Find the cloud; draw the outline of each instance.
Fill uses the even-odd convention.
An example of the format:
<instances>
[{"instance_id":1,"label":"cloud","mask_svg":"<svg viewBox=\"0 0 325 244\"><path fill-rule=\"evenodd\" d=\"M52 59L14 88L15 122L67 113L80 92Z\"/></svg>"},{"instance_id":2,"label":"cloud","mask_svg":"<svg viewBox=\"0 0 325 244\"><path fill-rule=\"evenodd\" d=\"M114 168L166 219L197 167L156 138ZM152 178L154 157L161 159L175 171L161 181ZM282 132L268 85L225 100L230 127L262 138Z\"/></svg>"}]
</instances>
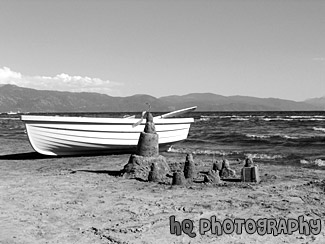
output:
<instances>
[{"instance_id":1,"label":"cloud","mask_svg":"<svg viewBox=\"0 0 325 244\"><path fill-rule=\"evenodd\" d=\"M4 68L0 69L0 81L2 84L2 81L13 79L21 79L22 75L20 73L12 71L7 67L2 67Z\"/></svg>"},{"instance_id":2,"label":"cloud","mask_svg":"<svg viewBox=\"0 0 325 244\"><path fill-rule=\"evenodd\" d=\"M57 75L53 77L47 76L33 76L23 75L20 73L13 71L9 67L0 68L0 84L11 84L23 87L32 88L42 90L71 91L69 92L93 92L102 93L110 95L115 95L119 93L115 88L124 84L115 82L107 80L103 80L98 78L85 77L79 76L73 76L66 74L62 73Z\"/></svg>"}]
</instances>

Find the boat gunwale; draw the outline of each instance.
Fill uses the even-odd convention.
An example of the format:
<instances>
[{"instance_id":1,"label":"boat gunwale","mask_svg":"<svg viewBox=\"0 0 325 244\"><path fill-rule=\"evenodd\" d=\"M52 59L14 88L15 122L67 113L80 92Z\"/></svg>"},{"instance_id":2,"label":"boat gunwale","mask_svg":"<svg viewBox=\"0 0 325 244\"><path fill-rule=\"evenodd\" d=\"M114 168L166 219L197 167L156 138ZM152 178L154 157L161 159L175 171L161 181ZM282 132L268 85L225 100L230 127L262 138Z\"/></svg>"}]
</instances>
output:
<instances>
[{"instance_id":1,"label":"boat gunwale","mask_svg":"<svg viewBox=\"0 0 325 244\"><path fill-rule=\"evenodd\" d=\"M138 122L140 118L131 119L119 118L111 118L95 117L91 117L61 116L48 116L28 115L21 115L21 120L26 123L36 122L37 123L66 123L83 124L88 123L101 124L124 125L128 125L128 124L132 125ZM194 122L194 118L154 118L153 121L156 124L188 124ZM146 124L145 118L141 123L141 125Z\"/></svg>"}]
</instances>

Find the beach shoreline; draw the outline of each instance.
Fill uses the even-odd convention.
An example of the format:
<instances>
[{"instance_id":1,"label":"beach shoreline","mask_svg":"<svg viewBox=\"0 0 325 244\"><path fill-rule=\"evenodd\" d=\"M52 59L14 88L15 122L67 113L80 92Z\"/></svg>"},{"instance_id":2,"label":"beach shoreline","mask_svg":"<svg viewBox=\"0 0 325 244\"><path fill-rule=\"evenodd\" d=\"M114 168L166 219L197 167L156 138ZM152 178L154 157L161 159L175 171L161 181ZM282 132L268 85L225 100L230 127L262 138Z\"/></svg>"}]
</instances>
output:
<instances>
[{"instance_id":1,"label":"beach shoreline","mask_svg":"<svg viewBox=\"0 0 325 244\"><path fill-rule=\"evenodd\" d=\"M226 181L216 185L203 183L194 183L183 186L178 186L140 181L133 179L124 179L116 175L128 161L130 154L77 157L43 157L34 152L27 140L9 139L1 138L2 146L0 154L0 187L0 243L220 243L323 243L325 239L325 183L322 168L270 163L256 161L260 168L261 183L232 182ZM301 215L306 220L322 220L320 233L307 235L298 231L288 234L281 233L275 236L271 234L261 235L257 233L249 234L244 230L241 234L235 233L218 235L207 231L203 234L199 232L201 219L209 219L215 215L218 221L241 219L252 219L256 221L263 218L279 220L298 219ZM197 234L194 238L183 232L179 236L170 233L170 216L175 216L175 220L181 222L186 219L191 220L194 226L192 232ZM203 171L212 166L211 155L194 155L194 161ZM186 154L163 153L169 164L185 163ZM243 165L241 161L232 160L229 165L239 174Z\"/></svg>"}]
</instances>

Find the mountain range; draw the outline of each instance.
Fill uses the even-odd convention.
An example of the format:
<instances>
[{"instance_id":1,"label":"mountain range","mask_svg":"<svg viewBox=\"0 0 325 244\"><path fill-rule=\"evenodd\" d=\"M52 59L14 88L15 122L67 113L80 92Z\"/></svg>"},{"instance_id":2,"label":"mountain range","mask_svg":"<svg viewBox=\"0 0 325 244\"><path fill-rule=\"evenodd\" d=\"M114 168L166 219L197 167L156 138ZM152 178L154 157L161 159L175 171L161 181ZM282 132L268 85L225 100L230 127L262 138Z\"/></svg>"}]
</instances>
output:
<instances>
[{"instance_id":1,"label":"mountain range","mask_svg":"<svg viewBox=\"0 0 325 244\"><path fill-rule=\"evenodd\" d=\"M318 111L325 111L325 97L310 99L299 102L275 98L261 98L245 96L224 96L211 93L193 93L181 96L175 95L157 98L149 95L141 94L124 97L115 97L103 94L82 92L81 93L41 90L20 87L7 84L0 86L0 112L18 111L23 112L138 112L148 109L148 102L151 107L151 111L158 111L162 112L194 106L198 106L197 111Z\"/></svg>"}]
</instances>

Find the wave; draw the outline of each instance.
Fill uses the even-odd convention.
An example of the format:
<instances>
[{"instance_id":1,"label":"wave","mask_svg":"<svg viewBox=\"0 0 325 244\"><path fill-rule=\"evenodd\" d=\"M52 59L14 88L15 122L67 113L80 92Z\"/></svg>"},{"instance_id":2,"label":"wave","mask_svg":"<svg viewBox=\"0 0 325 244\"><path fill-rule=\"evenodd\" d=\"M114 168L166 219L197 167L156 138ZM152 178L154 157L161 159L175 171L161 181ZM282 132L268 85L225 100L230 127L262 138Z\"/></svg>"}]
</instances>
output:
<instances>
[{"instance_id":1,"label":"wave","mask_svg":"<svg viewBox=\"0 0 325 244\"><path fill-rule=\"evenodd\" d=\"M262 139L271 138L271 136L269 135L264 135L250 134L245 134L245 136L251 138L255 138Z\"/></svg>"},{"instance_id":2,"label":"wave","mask_svg":"<svg viewBox=\"0 0 325 244\"><path fill-rule=\"evenodd\" d=\"M200 155L216 155L225 156L230 154L228 153L227 153L223 151L216 150L212 150L206 149L207 150L201 149L194 149L180 148L176 148L170 147L167 152L176 153L186 154L189 153Z\"/></svg>"},{"instance_id":3,"label":"wave","mask_svg":"<svg viewBox=\"0 0 325 244\"><path fill-rule=\"evenodd\" d=\"M211 141L206 139L201 138L200 139L198 135L196 140L196 137L195 139L191 138L187 138L186 141L187 143L196 144L196 143L198 144L202 144L211 143Z\"/></svg>"},{"instance_id":4,"label":"wave","mask_svg":"<svg viewBox=\"0 0 325 244\"><path fill-rule=\"evenodd\" d=\"M284 157L282 155L274 154L274 155L262 153L245 153L238 151L232 151L228 152L220 150L210 150L196 149L176 148L171 147L167 152L184 154L191 153L195 155L204 155L223 156L237 156L245 158L245 157L249 157L253 159L271 160L280 159Z\"/></svg>"},{"instance_id":5,"label":"wave","mask_svg":"<svg viewBox=\"0 0 325 244\"><path fill-rule=\"evenodd\" d=\"M209 121L211 118L207 116L201 116L199 120L200 121Z\"/></svg>"},{"instance_id":6,"label":"wave","mask_svg":"<svg viewBox=\"0 0 325 244\"><path fill-rule=\"evenodd\" d=\"M300 159L300 164L308 165L312 165L321 167L325 166L325 161L324 159L320 159L310 160L302 159L301 161Z\"/></svg>"},{"instance_id":7,"label":"wave","mask_svg":"<svg viewBox=\"0 0 325 244\"><path fill-rule=\"evenodd\" d=\"M262 118L262 120L267 121L325 121L325 118L316 118L312 117L308 118L300 118L296 117L298 118L286 117L276 117L274 118Z\"/></svg>"},{"instance_id":8,"label":"wave","mask_svg":"<svg viewBox=\"0 0 325 244\"><path fill-rule=\"evenodd\" d=\"M320 131L325 132L325 128L317 127L313 127L313 130L318 131Z\"/></svg>"},{"instance_id":9,"label":"wave","mask_svg":"<svg viewBox=\"0 0 325 244\"><path fill-rule=\"evenodd\" d=\"M250 138L263 139L276 138L293 139L306 139L306 137L302 136L301 137L297 136L292 136L284 134L273 134L269 135L259 134L261 135L253 134L245 134L246 137Z\"/></svg>"},{"instance_id":10,"label":"wave","mask_svg":"<svg viewBox=\"0 0 325 244\"><path fill-rule=\"evenodd\" d=\"M250 153L246 153L245 156L248 157L255 159L270 159L268 160L273 159L271 160L275 159L279 159L284 157L281 155L276 155L260 154L256 153L254 154Z\"/></svg>"},{"instance_id":11,"label":"wave","mask_svg":"<svg viewBox=\"0 0 325 244\"><path fill-rule=\"evenodd\" d=\"M260 117L262 116L246 115L248 116L232 115L201 115L200 119L201 118L218 119L223 119L240 120L249 120L251 118Z\"/></svg>"},{"instance_id":12,"label":"wave","mask_svg":"<svg viewBox=\"0 0 325 244\"><path fill-rule=\"evenodd\" d=\"M290 135L286 134L282 134L278 133L274 134L245 134L243 135L247 138L258 140L264 140L281 139L299 141L306 141L313 140L317 141L319 140L324 141L325 135L325 134L321 133L310 133L304 132L302 133L295 133ZM325 128L318 128L314 127L314 130L319 131L325 132Z\"/></svg>"},{"instance_id":13,"label":"wave","mask_svg":"<svg viewBox=\"0 0 325 244\"><path fill-rule=\"evenodd\" d=\"M243 121L254 120L254 121L258 120L267 121L265 122L274 121L325 121L325 116L321 115L306 115L278 116L257 115L201 115L199 120L221 119L221 120L228 119L232 120L233 121Z\"/></svg>"},{"instance_id":14,"label":"wave","mask_svg":"<svg viewBox=\"0 0 325 244\"><path fill-rule=\"evenodd\" d=\"M262 118L262 120L267 121L292 121L295 119L287 118Z\"/></svg>"},{"instance_id":15,"label":"wave","mask_svg":"<svg viewBox=\"0 0 325 244\"><path fill-rule=\"evenodd\" d=\"M320 115L304 116L300 115L302 116L284 116L286 117L296 119L307 119L305 120L312 119L325 119L325 116Z\"/></svg>"},{"instance_id":16,"label":"wave","mask_svg":"<svg viewBox=\"0 0 325 244\"><path fill-rule=\"evenodd\" d=\"M248 118L236 117L238 118L231 118L231 120L238 121L247 121L250 119Z\"/></svg>"},{"instance_id":17,"label":"wave","mask_svg":"<svg viewBox=\"0 0 325 244\"><path fill-rule=\"evenodd\" d=\"M302 136L298 137L300 136L296 136L282 135L277 135L277 136L287 139L295 139L293 140L300 139L306 139L307 137ZM310 137L313 138L315 137Z\"/></svg>"}]
</instances>

